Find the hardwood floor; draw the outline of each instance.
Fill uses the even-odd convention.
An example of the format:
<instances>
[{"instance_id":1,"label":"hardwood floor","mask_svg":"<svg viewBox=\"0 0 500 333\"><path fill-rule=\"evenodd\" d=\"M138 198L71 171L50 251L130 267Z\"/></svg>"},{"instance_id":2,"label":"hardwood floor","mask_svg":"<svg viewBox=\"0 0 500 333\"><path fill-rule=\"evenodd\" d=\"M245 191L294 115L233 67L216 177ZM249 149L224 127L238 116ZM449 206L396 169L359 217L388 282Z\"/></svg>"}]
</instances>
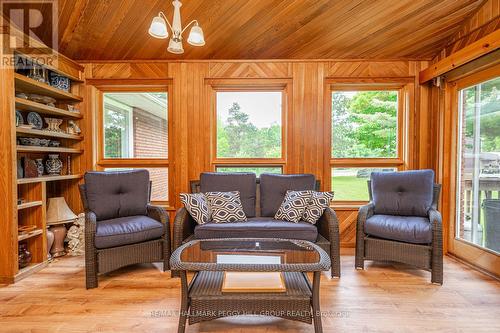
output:
<instances>
[{"instance_id":1,"label":"hardwood floor","mask_svg":"<svg viewBox=\"0 0 500 333\"><path fill-rule=\"evenodd\" d=\"M430 285L430 273L413 269L404 265L385 263L366 263L366 271L355 271L353 249L345 249L342 258L342 279L333 281L324 274L321 289L324 332L500 332L500 282L474 271L450 258L445 258L444 286ZM179 279L170 279L170 273L163 273L153 265L141 265L129 267L100 278L98 289L84 290L84 257L64 257L52 263L46 268L14 285L0 287L0 332L175 332L177 328L177 313L180 302ZM188 326L187 332L312 332L312 326L285 320L263 317L237 317Z\"/></svg>"}]
</instances>

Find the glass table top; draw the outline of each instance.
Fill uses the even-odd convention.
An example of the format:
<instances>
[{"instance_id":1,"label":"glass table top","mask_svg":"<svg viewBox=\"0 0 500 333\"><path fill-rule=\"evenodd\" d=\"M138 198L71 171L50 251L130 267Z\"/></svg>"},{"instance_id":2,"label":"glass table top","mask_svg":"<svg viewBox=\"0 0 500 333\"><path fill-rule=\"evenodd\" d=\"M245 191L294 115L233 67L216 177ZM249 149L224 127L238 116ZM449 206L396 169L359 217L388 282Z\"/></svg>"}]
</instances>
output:
<instances>
[{"instance_id":1,"label":"glass table top","mask_svg":"<svg viewBox=\"0 0 500 333\"><path fill-rule=\"evenodd\" d=\"M182 245L172 255L171 263L172 269L183 270L264 271L308 271L327 270L330 266L330 261L326 252L316 245L308 241L273 239L219 239L215 240L194 240Z\"/></svg>"}]
</instances>

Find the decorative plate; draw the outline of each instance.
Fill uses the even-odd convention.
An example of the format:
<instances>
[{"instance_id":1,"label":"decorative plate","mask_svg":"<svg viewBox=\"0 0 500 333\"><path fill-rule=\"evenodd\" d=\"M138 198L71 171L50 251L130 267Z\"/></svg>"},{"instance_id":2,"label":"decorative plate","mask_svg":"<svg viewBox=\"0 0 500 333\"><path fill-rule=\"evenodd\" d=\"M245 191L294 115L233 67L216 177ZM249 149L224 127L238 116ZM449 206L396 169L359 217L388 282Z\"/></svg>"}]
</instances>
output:
<instances>
[{"instance_id":1,"label":"decorative plate","mask_svg":"<svg viewBox=\"0 0 500 333\"><path fill-rule=\"evenodd\" d=\"M16 110L16 127L17 127L24 124L24 120L20 111L18 110Z\"/></svg>"},{"instance_id":2,"label":"decorative plate","mask_svg":"<svg viewBox=\"0 0 500 333\"><path fill-rule=\"evenodd\" d=\"M32 101L44 104L55 103L56 103L56 99L52 98L52 97L35 94L29 94L28 98Z\"/></svg>"},{"instance_id":3,"label":"decorative plate","mask_svg":"<svg viewBox=\"0 0 500 333\"><path fill-rule=\"evenodd\" d=\"M43 128L43 122L42 118L38 113L34 112L30 112L27 117L27 122L32 125L33 125L34 128L40 130Z\"/></svg>"}]
</instances>

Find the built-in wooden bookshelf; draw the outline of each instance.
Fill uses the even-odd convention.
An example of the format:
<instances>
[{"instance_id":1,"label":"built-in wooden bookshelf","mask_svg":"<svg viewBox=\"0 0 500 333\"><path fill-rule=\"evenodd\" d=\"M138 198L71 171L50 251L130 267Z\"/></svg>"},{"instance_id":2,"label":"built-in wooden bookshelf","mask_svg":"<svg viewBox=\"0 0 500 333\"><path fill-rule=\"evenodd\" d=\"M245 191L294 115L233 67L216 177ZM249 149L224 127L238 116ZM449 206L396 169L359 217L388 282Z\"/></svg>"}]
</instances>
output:
<instances>
[{"instance_id":1,"label":"built-in wooden bookshelf","mask_svg":"<svg viewBox=\"0 0 500 333\"><path fill-rule=\"evenodd\" d=\"M1 66L2 118L9 120L4 123L12 125L6 129L7 136L0 133L2 147L6 143L5 159L1 161L5 167L1 177L7 181L0 184L2 190L8 197L5 216L16 216L15 220L2 218L2 228L0 256L0 283L13 283L34 273L45 267L48 262L46 209L49 197L64 196L70 207L78 214L81 206L78 201L78 185L85 170L85 150L83 133L76 134L67 132L69 119L80 126L85 118L83 110L83 86L84 78L83 67L60 54L59 61L52 65L37 64L45 70L55 72L70 79L71 87L69 91L62 90L47 83L35 80L25 75L26 68L18 72L16 68ZM16 171L17 161L22 158L31 159L43 159L44 163L49 154L58 154L64 166L60 175L42 175L37 177L25 178ZM16 127L16 110L20 112L26 124L28 112L36 112L43 118L58 118L63 120L60 133L43 129ZM18 244L24 241L32 255L32 261L28 266L20 268L18 262ZM20 137L47 139L59 141L59 146L29 146L20 144ZM47 105L30 99L32 94L54 98L57 102ZM36 59L24 54L15 55L36 63ZM19 226L26 226L27 232L18 233ZM44 120L43 127L47 127Z\"/></svg>"}]
</instances>

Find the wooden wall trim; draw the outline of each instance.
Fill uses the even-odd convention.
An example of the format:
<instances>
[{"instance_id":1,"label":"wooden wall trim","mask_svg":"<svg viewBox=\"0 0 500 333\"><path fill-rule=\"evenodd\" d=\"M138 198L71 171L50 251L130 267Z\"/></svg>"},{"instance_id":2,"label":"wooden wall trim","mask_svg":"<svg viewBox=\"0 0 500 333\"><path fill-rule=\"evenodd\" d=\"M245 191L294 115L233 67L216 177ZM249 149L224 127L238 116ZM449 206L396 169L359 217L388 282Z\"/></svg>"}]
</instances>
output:
<instances>
[{"instance_id":1,"label":"wooden wall trim","mask_svg":"<svg viewBox=\"0 0 500 333\"><path fill-rule=\"evenodd\" d=\"M471 61L498 49L500 46L500 29L465 47L449 56L441 60L420 72L419 76L420 84L424 84L434 78L452 70Z\"/></svg>"}]
</instances>

